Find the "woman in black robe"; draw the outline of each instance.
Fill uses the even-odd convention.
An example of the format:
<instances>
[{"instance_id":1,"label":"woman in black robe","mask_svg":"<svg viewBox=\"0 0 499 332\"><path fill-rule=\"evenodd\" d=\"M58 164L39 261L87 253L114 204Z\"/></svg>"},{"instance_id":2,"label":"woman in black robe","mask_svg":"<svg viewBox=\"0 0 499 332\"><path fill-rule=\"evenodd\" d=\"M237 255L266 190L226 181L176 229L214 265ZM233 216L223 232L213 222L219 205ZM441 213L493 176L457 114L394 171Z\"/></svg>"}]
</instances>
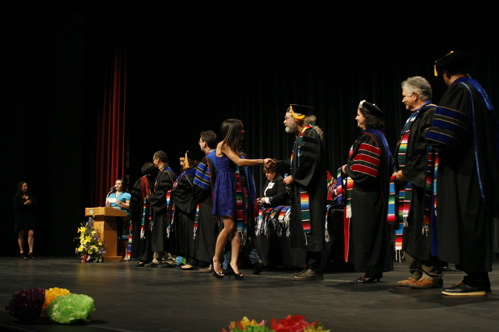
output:
<instances>
[{"instance_id":1,"label":"woman in black robe","mask_svg":"<svg viewBox=\"0 0 499 332\"><path fill-rule=\"evenodd\" d=\"M143 267L152 260L151 237L150 223L152 218L152 209L148 200L144 199L154 190L155 177L157 170L153 163L147 162L141 168L142 177L137 180L131 190L130 213L130 218L132 225L132 244L131 257L138 260L137 267Z\"/></svg>"},{"instance_id":2,"label":"woman in black robe","mask_svg":"<svg viewBox=\"0 0 499 332\"><path fill-rule=\"evenodd\" d=\"M355 270L366 273L356 281L361 283L378 281L383 277L382 272L393 270L393 264L390 252L390 234L387 222L387 214L390 176L393 171L393 163L391 153L383 132L384 127L383 112L375 105L362 100L358 107L356 121L361 130L356 140L351 147L347 164L342 167L342 171L347 177L347 201L345 209L345 222L350 222L350 240L345 243L349 261L354 264Z\"/></svg>"}]
</instances>

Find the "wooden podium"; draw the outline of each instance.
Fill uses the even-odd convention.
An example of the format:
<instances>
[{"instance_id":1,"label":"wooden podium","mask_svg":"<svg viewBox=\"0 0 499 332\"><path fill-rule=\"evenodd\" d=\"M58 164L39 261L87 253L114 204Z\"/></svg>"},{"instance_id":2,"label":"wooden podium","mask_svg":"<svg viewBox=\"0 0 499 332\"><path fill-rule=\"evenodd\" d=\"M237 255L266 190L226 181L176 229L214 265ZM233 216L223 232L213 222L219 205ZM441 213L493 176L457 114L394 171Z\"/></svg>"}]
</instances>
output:
<instances>
[{"instance_id":1,"label":"wooden podium","mask_svg":"<svg viewBox=\"0 0 499 332\"><path fill-rule=\"evenodd\" d=\"M124 211L109 207L87 207L85 210L85 216L91 216L94 220L94 228L98 231L104 247L105 253L103 258L104 262L114 262L121 261L122 257L117 255L118 250L117 225L116 217L126 217L127 215L126 211Z\"/></svg>"}]
</instances>

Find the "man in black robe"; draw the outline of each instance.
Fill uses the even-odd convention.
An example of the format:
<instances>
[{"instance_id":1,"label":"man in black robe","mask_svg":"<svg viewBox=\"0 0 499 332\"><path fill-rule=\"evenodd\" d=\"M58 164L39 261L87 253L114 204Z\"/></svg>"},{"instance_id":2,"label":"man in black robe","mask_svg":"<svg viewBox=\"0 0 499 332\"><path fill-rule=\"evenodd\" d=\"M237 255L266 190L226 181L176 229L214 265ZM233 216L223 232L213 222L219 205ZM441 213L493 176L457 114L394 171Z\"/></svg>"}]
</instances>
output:
<instances>
[{"instance_id":1,"label":"man in black robe","mask_svg":"<svg viewBox=\"0 0 499 332\"><path fill-rule=\"evenodd\" d=\"M214 253L218 226L217 217L212 215L213 201L212 191L216 176L215 159L215 152L214 148L217 142L217 138L216 133L210 130L200 132L199 144L200 148L205 154L196 168L194 180L193 194L195 199L199 204L198 229L196 237L196 256L199 265L205 265L205 268L200 268L199 272L212 272L211 263Z\"/></svg>"},{"instance_id":2,"label":"man in black robe","mask_svg":"<svg viewBox=\"0 0 499 332\"><path fill-rule=\"evenodd\" d=\"M395 153L397 161L396 181L403 186L406 191L411 190L410 209L404 226L403 243L404 256L411 275L408 279L397 282L401 286L415 288L427 288L442 287L442 264L437 257L432 254L432 247L433 225L429 224L425 232L425 204L427 169L432 153L426 141L426 132L431 125L436 105L431 103L432 91L430 83L424 77L416 76L409 78L402 83L402 101L411 113L404 126ZM426 200L430 205L432 200Z\"/></svg>"},{"instance_id":3,"label":"man in black robe","mask_svg":"<svg viewBox=\"0 0 499 332\"><path fill-rule=\"evenodd\" d=\"M439 106L446 107L440 112L437 108L434 120L427 137L438 151L439 159L437 181L437 196L438 250L439 258L443 261L456 264L456 267L466 273L463 281L443 290L444 295L485 295L490 289L488 272L492 270L492 234L493 218L498 216L499 198L499 127L495 111L485 91L478 82L468 75L471 64L470 56L463 52L451 52L435 62L436 75L442 76L448 88L440 100Z\"/></svg>"},{"instance_id":4,"label":"man in black robe","mask_svg":"<svg viewBox=\"0 0 499 332\"><path fill-rule=\"evenodd\" d=\"M325 239L325 219L327 190L326 183L326 177L325 154L322 136L322 130L315 124L316 116L309 115L313 108L296 105L290 105L285 114L284 123L286 132L296 135L290 161L278 161L277 164L282 173L286 175L283 180L284 184L291 188L291 212L290 221L291 243L293 247L306 251L306 269L292 276L294 280L323 280L323 271L321 262Z\"/></svg>"},{"instance_id":5,"label":"man in black robe","mask_svg":"<svg viewBox=\"0 0 499 332\"><path fill-rule=\"evenodd\" d=\"M166 257L170 255L170 250L166 236L166 217L167 213L166 206L166 198L168 191L172 189L174 181L177 176L173 170L169 167L167 154L163 151L157 151L153 156L153 163L158 169L154 190L148 197L148 199L153 210L153 223L151 231L151 249L154 253L152 262L145 266L152 267L158 267ZM166 251L168 247L168 254Z\"/></svg>"},{"instance_id":6,"label":"man in black robe","mask_svg":"<svg viewBox=\"0 0 499 332\"><path fill-rule=\"evenodd\" d=\"M174 206L174 219L170 235L170 240L174 243L173 248L175 255L185 258L185 264L180 264L182 270L191 270L196 269L195 254L195 218L197 202L194 199L193 192L195 168L198 162L192 153L188 151L180 158L180 165L182 169L181 173L175 181L171 192L171 196Z\"/></svg>"}]
</instances>

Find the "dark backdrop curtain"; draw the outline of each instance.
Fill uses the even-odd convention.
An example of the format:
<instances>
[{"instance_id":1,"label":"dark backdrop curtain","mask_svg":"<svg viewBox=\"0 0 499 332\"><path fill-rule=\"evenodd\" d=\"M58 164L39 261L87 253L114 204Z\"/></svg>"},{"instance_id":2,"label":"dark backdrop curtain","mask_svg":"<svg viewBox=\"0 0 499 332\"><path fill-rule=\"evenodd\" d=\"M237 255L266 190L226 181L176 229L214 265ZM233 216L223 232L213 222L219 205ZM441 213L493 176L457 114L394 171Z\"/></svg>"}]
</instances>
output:
<instances>
[{"instance_id":1,"label":"dark backdrop curtain","mask_svg":"<svg viewBox=\"0 0 499 332\"><path fill-rule=\"evenodd\" d=\"M102 107L102 112L98 114L95 155L95 173L93 191L93 205L100 206L104 204L106 195L117 179L123 179L126 183L127 177L125 172L126 164L126 80L127 55L126 43L118 40L114 55L107 64L105 75L104 94L104 99Z\"/></svg>"}]
</instances>

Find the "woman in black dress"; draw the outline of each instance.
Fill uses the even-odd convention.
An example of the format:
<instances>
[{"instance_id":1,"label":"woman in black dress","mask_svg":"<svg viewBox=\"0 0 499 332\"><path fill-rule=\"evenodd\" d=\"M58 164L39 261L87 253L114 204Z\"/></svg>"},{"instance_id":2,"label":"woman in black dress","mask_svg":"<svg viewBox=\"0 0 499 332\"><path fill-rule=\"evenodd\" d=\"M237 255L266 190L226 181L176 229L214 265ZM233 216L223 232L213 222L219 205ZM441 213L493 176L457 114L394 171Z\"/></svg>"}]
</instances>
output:
<instances>
[{"instance_id":1,"label":"woman in black dress","mask_svg":"<svg viewBox=\"0 0 499 332\"><path fill-rule=\"evenodd\" d=\"M18 233L18 243L20 251L20 258L23 259L29 258L33 259L34 257L33 251L34 239L35 217L37 202L35 198L28 190L28 185L26 181L21 181L18 186L16 193L15 193L13 202L15 213L15 232ZM29 250L27 255L25 252L24 247L26 235L27 233L27 241Z\"/></svg>"}]
</instances>

